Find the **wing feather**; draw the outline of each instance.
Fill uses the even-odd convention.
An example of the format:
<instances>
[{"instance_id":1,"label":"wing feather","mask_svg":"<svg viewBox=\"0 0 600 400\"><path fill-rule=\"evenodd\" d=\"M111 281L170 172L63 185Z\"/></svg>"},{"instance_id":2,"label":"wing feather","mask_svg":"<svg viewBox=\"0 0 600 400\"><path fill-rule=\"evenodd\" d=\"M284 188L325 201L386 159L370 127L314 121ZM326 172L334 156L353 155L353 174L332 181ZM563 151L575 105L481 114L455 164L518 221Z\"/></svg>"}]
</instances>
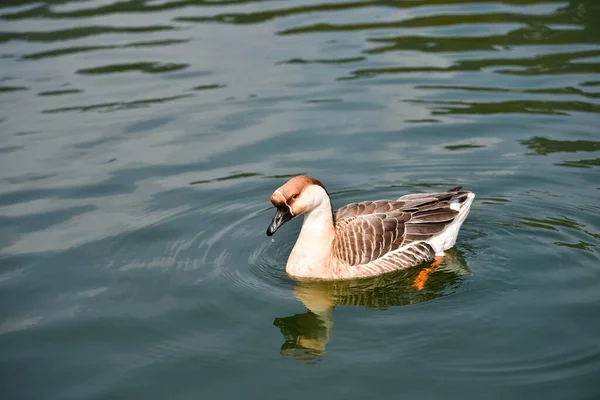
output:
<instances>
[{"instance_id":1,"label":"wing feather","mask_svg":"<svg viewBox=\"0 0 600 400\"><path fill-rule=\"evenodd\" d=\"M441 233L454 219L459 213L454 204L460 205L467 199L468 191L463 191L460 186L447 192L439 193L414 194L406 195L396 200L387 200L369 201L350 204L337 210L335 217L336 221L336 241L334 245L334 256L349 265L367 264L388 256L395 250L414 242L424 242ZM401 263L412 261L416 262L422 258L431 256L428 248L421 246L417 246L407 254ZM393 262L389 260L384 263Z\"/></svg>"}]
</instances>

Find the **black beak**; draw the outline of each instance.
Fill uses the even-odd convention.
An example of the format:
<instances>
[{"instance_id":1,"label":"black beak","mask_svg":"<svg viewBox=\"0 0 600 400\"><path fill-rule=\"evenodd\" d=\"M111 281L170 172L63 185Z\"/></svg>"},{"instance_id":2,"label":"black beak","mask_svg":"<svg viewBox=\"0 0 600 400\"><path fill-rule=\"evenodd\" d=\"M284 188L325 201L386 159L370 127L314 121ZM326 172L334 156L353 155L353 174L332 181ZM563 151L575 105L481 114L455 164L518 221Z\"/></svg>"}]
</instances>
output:
<instances>
[{"instance_id":1,"label":"black beak","mask_svg":"<svg viewBox=\"0 0 600 400\"><path fill-rule=\"evenodd\" d=\"M283 206L281 207L277 207L277 211L273 219L266 232L267 236L272 236L277 230L277 229L294 217L287 206Z\"/></svg>"}]
</instances>

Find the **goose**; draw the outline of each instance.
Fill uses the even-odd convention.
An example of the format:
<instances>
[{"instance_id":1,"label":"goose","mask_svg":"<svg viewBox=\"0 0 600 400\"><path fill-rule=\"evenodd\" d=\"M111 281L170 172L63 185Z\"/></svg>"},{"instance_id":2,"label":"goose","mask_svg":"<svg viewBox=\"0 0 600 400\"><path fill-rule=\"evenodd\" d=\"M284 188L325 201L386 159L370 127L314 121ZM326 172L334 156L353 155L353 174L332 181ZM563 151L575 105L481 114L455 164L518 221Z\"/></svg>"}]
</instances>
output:
<instances>
[{"instance_id":1,"label":"goose","mask_svg":"<svg viewBox=\"0 0 600 400\"><path fill-rule=\"evenodd\" d=\"M294 176L272 193L270 200L277 211L265 234L271 236L285 223L301 215L305 216L298 238L289 256L286 266L286 273L295 280L345 280L371 277L433 261L432 268L442 263L445 250L454 246L460 229L468 214L475 194L458 187L440 193L408 194L394 200L363 201L346 205L334 212L329 194L322 182L309 176ZM426 277L422 276L415 286L422 288Z\"/></svg>"}]
</instances>

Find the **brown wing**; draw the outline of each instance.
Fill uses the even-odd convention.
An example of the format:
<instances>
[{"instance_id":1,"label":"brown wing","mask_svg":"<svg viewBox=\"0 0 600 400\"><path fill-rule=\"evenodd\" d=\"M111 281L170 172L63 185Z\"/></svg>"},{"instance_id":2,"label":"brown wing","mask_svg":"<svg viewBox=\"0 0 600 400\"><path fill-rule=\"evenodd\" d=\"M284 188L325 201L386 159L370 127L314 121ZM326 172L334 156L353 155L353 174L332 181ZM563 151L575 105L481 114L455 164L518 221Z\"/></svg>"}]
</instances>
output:
<instances>
[{"instance_id":1,"label":"brown wing","mask_svg":"<svg viewBox=\"0 0 600 400\"><path fill-rule=\"evenodd\" d=\"M354 203L341 208L336 213L336 239L333 250L335 257L350 265L357 265L364 264L377 260L392 251L413 242L425 241L444 230L446 226L454 220L458 212L450 207L450 200L456 201L461 205L467 198L468 192L456 188L444 193L417 194L404 196L397 200L384 200L368 202Z\"/></svg>"},{"instance_id":2,"label":"brown wing","mask_svg":"<svg viewBox=\"0 0 600 400\"><path fill-rule=\"evenodd\" d=\"M334 243L334 256L350 265L364 264L379 258L384 254L399 247L403 240L405 223L410 219L411 214L400 209L403 202L399 203L395 201L378 201L372 202L359 203L343 207L347 209L336 213L336 239ZM337 218L339 214L342 218Z\"/></svg>"}]
</instances>

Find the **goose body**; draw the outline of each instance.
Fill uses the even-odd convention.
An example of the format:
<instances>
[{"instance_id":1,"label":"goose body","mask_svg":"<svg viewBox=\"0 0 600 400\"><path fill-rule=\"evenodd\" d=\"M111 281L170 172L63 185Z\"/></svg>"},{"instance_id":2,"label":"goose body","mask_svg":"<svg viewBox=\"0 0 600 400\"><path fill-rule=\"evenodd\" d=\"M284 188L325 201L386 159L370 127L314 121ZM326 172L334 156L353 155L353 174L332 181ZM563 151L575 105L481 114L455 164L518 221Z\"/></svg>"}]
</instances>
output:
<instances>
[{"instance_id":1,"label":"goose body","mask_svg":"<svg viewBox=\"0 0 600 400\"><path fill-rule=\"evenodd\" d=\"M367 201L349 204L334 211L327 191L321 182L308 176L296 176L275 191L270 200L278 210L266 234L270 236L282 225L296 216L305 215L301 231L287 262L286 271L293 278L304 279L339 280L369 277L418 265L444 255L444 251L454 246L461 226L466 218L475 195L459 187L440 193L410 194L394 200Z\"/></svg>"}]
</instances>

